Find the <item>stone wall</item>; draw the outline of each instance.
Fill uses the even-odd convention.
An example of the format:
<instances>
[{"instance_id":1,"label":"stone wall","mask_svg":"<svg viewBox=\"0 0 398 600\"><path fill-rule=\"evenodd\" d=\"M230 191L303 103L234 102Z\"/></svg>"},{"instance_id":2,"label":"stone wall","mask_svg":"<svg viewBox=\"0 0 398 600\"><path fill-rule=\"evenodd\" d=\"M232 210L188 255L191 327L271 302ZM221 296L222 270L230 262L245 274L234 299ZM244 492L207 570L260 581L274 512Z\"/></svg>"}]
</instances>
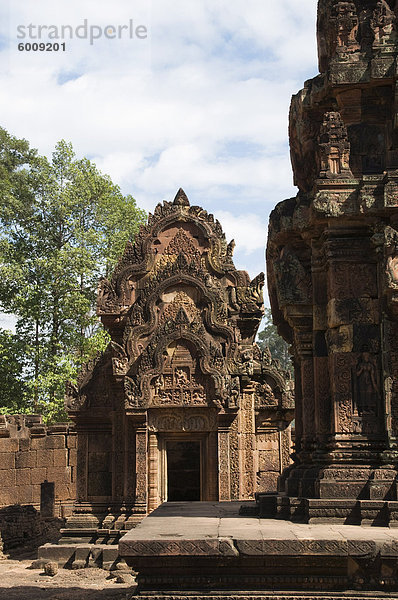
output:
<instances>
[{"instance_id":1,"label":"stone wall","mask_svg":"<svg viewBox=\"0 0 398 600\"><path fill-rule=\"evenodd\" d=\"M57 424L46 427L42 422L41 415L0 415L0 507L15 505L31 505L39 511L41 506L46 517L57 516L65 516L70 513L76 495L76 435L69 424Z\"/></svg>"}]
</instances>

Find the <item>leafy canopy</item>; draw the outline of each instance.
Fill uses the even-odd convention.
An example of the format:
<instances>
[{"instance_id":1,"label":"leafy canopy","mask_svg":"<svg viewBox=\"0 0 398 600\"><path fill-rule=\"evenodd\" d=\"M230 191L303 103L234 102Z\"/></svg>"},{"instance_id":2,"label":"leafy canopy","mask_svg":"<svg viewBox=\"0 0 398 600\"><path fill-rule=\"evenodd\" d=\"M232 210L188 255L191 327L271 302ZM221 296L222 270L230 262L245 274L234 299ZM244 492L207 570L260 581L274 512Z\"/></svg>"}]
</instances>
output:
<instances>
[{"instance_id":1,"label":"leafy canopy","mask_svg":"<svg viewBox=\"0 0 398 600\"><path fill-rule=\"evenodd\" d=\"M107 346L108 337L95 316L96 291L99 277L110 275L127 241L133 239L146 214L137 207L133 196L123 195L120 189L87 158L77 159L71 144L62 140L56 146L51 160L38 155L25 140L17 140L0 127L0 275L2 282L0 293L0 308L5 312L14 314L17 318L16 333L0 332L0 341L9 353L14 343L21 366L13 369L12 386L8 378L9 394L1 393L6 386L4 371L0 373L0 411L26 410L40 411L50 420L65 418L63 400L65 384L68 379L74 380L82 364Z\"/></svg>"}]
</instances>

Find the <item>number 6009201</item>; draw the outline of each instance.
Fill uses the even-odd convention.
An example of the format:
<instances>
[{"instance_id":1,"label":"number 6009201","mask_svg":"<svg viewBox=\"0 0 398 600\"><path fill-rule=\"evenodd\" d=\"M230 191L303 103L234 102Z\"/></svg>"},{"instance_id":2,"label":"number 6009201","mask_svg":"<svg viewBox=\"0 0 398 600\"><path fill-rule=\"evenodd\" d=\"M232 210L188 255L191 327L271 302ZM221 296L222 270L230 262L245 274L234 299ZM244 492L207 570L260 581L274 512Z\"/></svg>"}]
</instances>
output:
<instances>
[{"instance_id":1,"label":"number 6009201","mask_svg":"<svg viewBox=\"0 0 398 600\"><path fill-rule=\"evenodd\" d=\"M35 51L33 52L40 51L40 52L47 51L66 51L66 42L60 43L56 42L54 43L50 42L44 43L45 42L37 43L24 42L18 44L18 50L21 51Z\"/></svg>"}]
</instances>

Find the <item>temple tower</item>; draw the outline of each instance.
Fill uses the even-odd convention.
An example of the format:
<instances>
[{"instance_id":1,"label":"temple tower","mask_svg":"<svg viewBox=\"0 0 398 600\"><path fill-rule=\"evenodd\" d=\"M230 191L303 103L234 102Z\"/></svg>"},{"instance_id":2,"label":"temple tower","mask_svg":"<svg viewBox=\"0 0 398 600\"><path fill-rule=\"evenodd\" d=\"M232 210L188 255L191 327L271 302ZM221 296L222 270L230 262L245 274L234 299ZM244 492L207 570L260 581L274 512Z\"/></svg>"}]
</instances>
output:
<instances>
[{"instance_id":1,"label":"temple tower","mask_svg":"<svg viewBox=\"0 0 398 600\"><path fill-rule=\"evenodd\" d=\"M318 7L318 42L320 75L309 81L292 100L290 114L290 141L294 180L299 189L297 196L280 203L271 214L267 252L268 280L273 317L282 335L291 343L295 366L296 440L294 463L283 476L280 485L286 496L265 502L263 509L266 514L276 508L288 516L295 510L309 519L334 517L350 522L376 521L385 522L396 519L398 440L398 252L397 5L395 0L338 1L320 0Z\"/></svg>"}]
</instances>

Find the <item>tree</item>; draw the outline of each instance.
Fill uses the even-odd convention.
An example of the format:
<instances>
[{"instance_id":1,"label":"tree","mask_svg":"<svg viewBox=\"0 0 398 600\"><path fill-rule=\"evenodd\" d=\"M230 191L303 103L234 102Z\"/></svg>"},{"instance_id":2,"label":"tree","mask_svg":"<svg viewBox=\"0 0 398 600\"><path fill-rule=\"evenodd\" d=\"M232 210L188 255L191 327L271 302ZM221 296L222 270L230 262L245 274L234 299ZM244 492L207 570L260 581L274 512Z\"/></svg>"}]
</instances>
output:
<instances>
[{"instance_id":1,"label":"tree","mask_svg":"<svg viewBox=\"0 0 398 600\"><path fill-rule=\"evenodd\" d=\"M25 349L17 336L6 330L0 329L0 414L9 413L17 413L26 411L26 396L27 390L23 372L24 371Z\"/></svg>"},{"instance_id":2,"label":"tree","mask_svg":"<svg viewBox=\"0 0 398 600\"><path fill-rule=\"evenodd\" d=\"M16 331L20 343L24 345L27 359L24 369L25 382L35 410L40 410L53 420L63 418L63 394L66 380L75 378L82 364L107 345L108 338L95 315L96 288L101 275L109 275L128 240L132 240L145 216L131 196L124 196L108 177L101 174L93 163L86 159L76 160L72 145L62 141L57 144L51 161L28 150L24 144L23 168L5 168L10 180L6 187L10 192L2 198L3 208L0 212L0 274L3 284L0 294L0 304L3 310L17 315ZM21 172L24 185L13 183ZM15 144L15 138L7 137L3 141Z\"/></svg>"},{"instance_id":3,"label":"tree","mask_svg":"<svg viewBox=\"0 0 398 600\"><path fill-rule=\"evenodd\" d=\"M290 371L293 375L293 367L289 351L289 346L282 337L278 334L277 327L273 324L271 310L268 308L265 309L264 320L265 320L264 329L258 333L258 338L257 343L262 350L268 347L273 358L279 360L283 369Z\"/></svg>"}]
</instances>

